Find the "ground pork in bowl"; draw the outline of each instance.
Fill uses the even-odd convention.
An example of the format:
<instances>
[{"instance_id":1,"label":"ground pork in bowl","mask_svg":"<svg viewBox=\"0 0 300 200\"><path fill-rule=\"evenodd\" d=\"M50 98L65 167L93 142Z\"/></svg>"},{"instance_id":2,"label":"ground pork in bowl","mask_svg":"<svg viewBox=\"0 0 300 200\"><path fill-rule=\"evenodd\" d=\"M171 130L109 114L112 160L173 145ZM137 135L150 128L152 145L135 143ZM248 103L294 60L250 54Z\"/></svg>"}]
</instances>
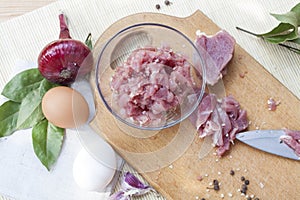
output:
<instances>
[{"instance_id":1,"label":"ground pork in bowl","mask_svg":"<svg viewBox=\"0 0 300 200\"><path fill-rule=\"evenodd\" d=\"M130 26L120 31L109 39L101 49L96 66L96 83L98 92L106 107L118 120L132 127L147 130L159 130L170 127L186 119L197 107L203 96L205 88L205 68L201 56L191 40L179 31L166 25L151 23L142 23Z\"/></svg>"}]
</instances>

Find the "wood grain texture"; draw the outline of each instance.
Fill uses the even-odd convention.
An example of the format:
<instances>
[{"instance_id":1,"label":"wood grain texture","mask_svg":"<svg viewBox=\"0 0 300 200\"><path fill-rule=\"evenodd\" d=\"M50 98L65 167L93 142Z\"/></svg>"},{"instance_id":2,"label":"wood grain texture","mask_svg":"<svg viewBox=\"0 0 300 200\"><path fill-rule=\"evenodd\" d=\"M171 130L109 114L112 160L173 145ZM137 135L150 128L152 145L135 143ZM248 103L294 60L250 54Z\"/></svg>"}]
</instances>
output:
<instances>
[{"instance_id":1,"label":"wood grain texture","mask_svg":"<svg viewBox=\"0 0 300 200\"><path fill-rule=\"evenodd\" d=\"M211 199L219 199L222 193L228 199L227 193L232 193L235 199L241 199L241 193L237 191L243 185L239 177L244 176L250 180L248 195L254 194L261 199L297 199L299 191L295 187L300 181L300 162L283 158L262 152L238 142L231 146L230 152L222 158L218 158L211 153L200 161L197 156L203 141L196 136L196 132L188 120L178 125L159 132L154 136L142 139L132 137L120 129L119 124L107 110L96 92L97 114L92 125L126 160L130 164L154 187L168 199L192 199L203 197ZM294 129L299 129L300 125L299 113L300 105L299 99L295 96L268 72L244 50L237 43L234 56L228 67L228 74L223 78L227 94L231 94L240 102L242 107L248 111L248 117L251 122L249 129L279 129L283 128ZM196 37L195 32L199 29L209 34L215 34L220 28L198 10L192 16L185 18L178 18L160 14L147 13L132 15L120 20L108 28L102 35L95 46L95 57L99 54L102 46L112 35L126 26L141 22L157 22L169 25L179 30L185 34L193 41ZM174 152L170 152L179 155L176 160L167 160L174 155L157 155L153 156L153 152L157 151L170 143ZM282 101L276 111L272 112L267 109L267 101L270 97ZM207 191L208 184L217 178L222 184L220 191L216 192L211 189ZM173 141L179 137L182 141L181 146L173 145ZM237 172L234 176L228 175L231 168ZM165 166L160 166L161 162L173 161ZM197 176L204 176L202 181L197 180ZM95 86L93 76L90 81Z\"/></svg>"},{"instance_id":2,"label":"wood grain texture","mask_svg":"<svg viewBox=\"0 0 300 200\"><path fill-rule=\"evenodd\" d=\"M36 9L40 8L49 4L58 0L1 0L0 7L0 22L3 22L32 11Z\"/></svg>"}]
</instances>

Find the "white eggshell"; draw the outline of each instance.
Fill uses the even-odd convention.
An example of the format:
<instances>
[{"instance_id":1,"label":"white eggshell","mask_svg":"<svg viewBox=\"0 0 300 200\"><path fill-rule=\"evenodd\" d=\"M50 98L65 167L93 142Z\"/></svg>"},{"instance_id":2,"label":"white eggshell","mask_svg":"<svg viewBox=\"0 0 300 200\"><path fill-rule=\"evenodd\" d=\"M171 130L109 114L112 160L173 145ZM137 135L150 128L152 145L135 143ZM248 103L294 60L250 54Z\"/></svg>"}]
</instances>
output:
<instances>
[{"instance_id":1,"label":"white eggshell","mask_svg":"<svg viewBox=\"0 0 300 200\"><path fill-rule=\"evenodd\" d=\"M95 191L99 192L103 191L108 184L109 184L113 177L115 172L116 167L114 166L104 164L106 163L100 162L95 159L83 148L79 153L74 162L73 167L73 174L75 182L77 183L79 187L85 190L90 191ZM106 155L109 156L115 156L115 154L111 155Z\"/></svg>"}]
</instances>

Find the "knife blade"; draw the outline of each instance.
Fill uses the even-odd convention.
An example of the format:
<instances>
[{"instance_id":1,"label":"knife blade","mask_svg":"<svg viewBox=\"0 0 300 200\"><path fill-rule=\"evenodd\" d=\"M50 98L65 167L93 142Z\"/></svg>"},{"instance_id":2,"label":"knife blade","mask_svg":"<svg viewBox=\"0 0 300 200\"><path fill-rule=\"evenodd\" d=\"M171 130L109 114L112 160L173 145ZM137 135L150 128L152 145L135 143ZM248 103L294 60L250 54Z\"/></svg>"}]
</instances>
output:
<instances>
[{"instance_id":1,"label":"knife blade","mask_svg":"<svg viewBox=\"0 0 300 200\"><path fill-rule=\"evenodd\" d=\"M251 131L241 132L237 134L236 133L236 138L240 141L250 146L263 151L273 154L291 159L297 160L299 161L300 159L290 147L280 140L280 136L285 135L285 134L284 130L253 130Z\"/></svg>"}]
</instances>

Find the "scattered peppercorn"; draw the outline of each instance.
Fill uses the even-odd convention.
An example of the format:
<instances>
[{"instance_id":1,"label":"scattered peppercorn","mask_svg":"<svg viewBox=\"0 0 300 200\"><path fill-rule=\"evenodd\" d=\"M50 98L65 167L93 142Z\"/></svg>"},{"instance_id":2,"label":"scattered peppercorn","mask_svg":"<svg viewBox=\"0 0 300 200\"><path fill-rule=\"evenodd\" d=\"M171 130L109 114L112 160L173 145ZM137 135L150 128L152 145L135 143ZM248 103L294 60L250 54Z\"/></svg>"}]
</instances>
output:
<instances>
[{"instance_id":1,"label":"scattered peppercorn","mask_svg":"<svg viewBox=\"0 0 300 200\"><path fill-rule=\"evenodd\" d=\"M220 190L220 189L219 185L214 185L214 190L216 191Z\"/></svg>"},{"instance_id":2,"label":"scattered peppercorn","mask_svg":"<svg viewBox=\"0 0 300 200\"><path fill-rule=\"evenodd\" d=\"M230 170L230 175L234 176L233 175L235 174L234 170Z\"/></svg>"},{"instance_id":3,"label":"scattered peppercorn","mask_svg":"<svg viewBox=\"0 0 300 200\"><path fill-rule=\"evenodd\" d=\"M244 184L245 183L247 185L251 184L250 183L250 181L249 180L245 180Z\"/></svg>"},{"instance_id":4,"label":"scattered peppercorn","mask_svg":"<svg viewBox=\"0 0 300 200\"><path fill-rule=\"evenodd\" d=\"M213 180L214 190L216 191L220 190L219 183L220 182L216 179Z\"/></svg>"},{"instance_id":5,"label":"scattered peppercorn","mask_svg":"<svg viewBox=\"0 0 300 200\"><path fill-rule=\"evenodd\" d=\"M219 184L218 180L214 179L213 182L214 185L218 185Z\"/></svg>"},{"instance_id":6,"label":"scattered peppercorn","mask_svg":"<svg viewBox=\"0 0 300 200\"><path fill-rule=\"evenodd\" d=\"M205 198L201 198L201 200L205 200Z\"/></svg>"},{"instance_id":7,"label":"scattered peppercorn","mask_svg":"<svg viewBox=\"0 0 300 200\"><path fill-rule=\"evenodd\" d=\"M245 181L245 177L243 175L241 178L241 181Z\"/></svg>"},{"instance_id":8,"label":"scattered peppercorn","mask_svg":"<svg viewBox=\"0 0 300 200\"><path fill-rule=\"evenodd\" d=\"M158 11L160 9L160 5L159 4L155 4L157 5L155 6Z\"/></svg>"},{"instance_id":9,"label":"scattered peppercorn","mask_svg":"<svg viewBox=\"0 0 300 200\"><path fill-rule=\"evenodd\" d=\"M247 192L247 188L248 190L247 185L243 184L242 186L241 193L246 194Z\"/></svg>"},{"instance_id":10,"label":"scattered peppercorn","mask_svg":"<svg viewBox=\"0 0 300 200\"><path fill-rule=\"evenodd\" d=\"M164 1L165 5L169 6L171 2L168 0L166 0Z\"/></svg>"}]
</instances>

